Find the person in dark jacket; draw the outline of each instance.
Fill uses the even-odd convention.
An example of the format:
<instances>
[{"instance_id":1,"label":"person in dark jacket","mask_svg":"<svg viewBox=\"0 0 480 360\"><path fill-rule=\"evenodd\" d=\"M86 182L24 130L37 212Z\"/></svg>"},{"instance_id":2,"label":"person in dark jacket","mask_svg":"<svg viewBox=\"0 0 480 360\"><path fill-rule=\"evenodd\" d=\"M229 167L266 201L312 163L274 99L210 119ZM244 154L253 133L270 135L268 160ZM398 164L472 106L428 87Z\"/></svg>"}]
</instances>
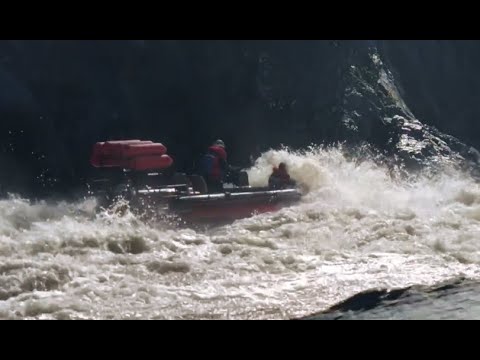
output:
<instances>
[{"instance_id":1,"label":"person in dark jacket","mask_svg":"<svg viewBox=\"0 0 480 360\"><path fill-rule=\"evenodd\" d=\"M276 189L283 189L288 187L295 186L296 182L292 180L287 170L286 164L282 162L278 167L274 167L272 173L269 178L269 188Z\"/></svg>"},{"instance_id":2,"label":"person in dark jacket","mask_svg":"<svg viewBox=\"0 0 480 360\"><path fill-rule=\"evenodd\" d=\"M208 149L206 154L203 157L200 163L200 173L204 178L210 193L215 192L223 192L223 183L226 172L229 168L227 161L227 155L224 142L221 140L216 140Z\"/></svg>"}]
</instances>

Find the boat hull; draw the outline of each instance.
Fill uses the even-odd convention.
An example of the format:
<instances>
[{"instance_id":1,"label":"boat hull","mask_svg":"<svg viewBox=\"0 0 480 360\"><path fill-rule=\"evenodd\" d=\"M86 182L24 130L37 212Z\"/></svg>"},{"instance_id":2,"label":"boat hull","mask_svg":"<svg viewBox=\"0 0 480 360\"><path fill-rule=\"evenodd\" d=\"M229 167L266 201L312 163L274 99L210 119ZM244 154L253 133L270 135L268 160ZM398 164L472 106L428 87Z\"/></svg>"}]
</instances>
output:
<instances>
[{"instance_id":1,"label":"boat hull","mask_svg":"<svg viewBox=\"0 0 480 360\"><path fill-rule=\"evenodd\" d=\"M169 205L169 210L183 219L192 222L209 222L235 220L249 217L256 214L277 211L283 207L291 205L300 200L301 195L296 189L288 189L284 190L251 191L215 194L183 196L175 199L171 199Z\"/></svg>"}]
</instances>

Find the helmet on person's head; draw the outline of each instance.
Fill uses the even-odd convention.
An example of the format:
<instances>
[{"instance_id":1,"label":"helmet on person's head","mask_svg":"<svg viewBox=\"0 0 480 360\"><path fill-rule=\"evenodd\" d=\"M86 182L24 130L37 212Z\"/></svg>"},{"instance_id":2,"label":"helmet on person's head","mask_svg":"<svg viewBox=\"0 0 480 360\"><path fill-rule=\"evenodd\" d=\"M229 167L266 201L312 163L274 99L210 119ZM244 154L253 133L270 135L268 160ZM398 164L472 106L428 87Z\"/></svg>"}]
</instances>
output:
<instances>
[{"instance_id":1,"label":"helmet on person's head","mask_svg":"<svg viewBox=\"0 0 480 360\"><path fill-rule=\"evenodd\" d=\"M286 168L286 164L283 162L282 161L279 165L279 169L285 170Z\"/></svg>"},{"instance_id":2,"label":"helmet on person's head","mask_svg":"<svg viewBox=\"0 0 480 360\"><path fill-rule=\"evenodd\" d=\"M213 145L218 146L225 148L225 144L224 143L221 139L216 140L213 144Z\"/></svg>"}]
</instances>

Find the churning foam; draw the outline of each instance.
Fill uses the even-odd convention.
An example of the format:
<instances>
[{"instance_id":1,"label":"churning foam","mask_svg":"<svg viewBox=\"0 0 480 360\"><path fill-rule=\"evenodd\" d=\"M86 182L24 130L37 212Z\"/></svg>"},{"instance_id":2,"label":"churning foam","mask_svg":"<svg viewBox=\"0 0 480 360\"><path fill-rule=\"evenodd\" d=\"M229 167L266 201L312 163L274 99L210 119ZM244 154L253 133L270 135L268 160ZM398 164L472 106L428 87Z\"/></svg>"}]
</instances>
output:
<instances>
[{"instance_id":1,"label":"churning foam","mask_svg":"<svg viewBox=\"0 0 480 360\"><path fill-rule=\"evenodd\" d=\"M347 157L340 146L296 152L285 149L265 152L248 171L252 185L265 185L272 168L282 161L286 162L292 177L308 191L301 203L271 214L264 214L241 220L230 225L204 231L173 227L141 220L129 211L95 213L92 200L75 203L31 203L26 199L12 198L0 201L0 318L287 318L315 312L359 291L374 287L395 287L419 283L430 284L458 275L478 277L480 258L480 187L476 181L464 173L449 168L437 175L418 174L409 178L397 176L395 172L370 157Z\"/></svg>"}]
</instances>

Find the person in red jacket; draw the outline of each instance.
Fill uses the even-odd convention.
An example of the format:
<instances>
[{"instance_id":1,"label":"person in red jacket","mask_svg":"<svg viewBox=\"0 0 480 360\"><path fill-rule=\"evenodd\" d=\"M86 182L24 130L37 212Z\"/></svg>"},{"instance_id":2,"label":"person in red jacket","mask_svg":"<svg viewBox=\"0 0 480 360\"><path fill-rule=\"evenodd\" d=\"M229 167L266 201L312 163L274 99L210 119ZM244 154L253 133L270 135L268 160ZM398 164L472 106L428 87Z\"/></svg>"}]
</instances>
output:
<instances>
[{"instance_id":1,"label":"person in red jacket","mask_svg":"<svg viewBox=\"0 0 480 360\"><path fill-rule=\"evenodd\" d=\"M207 152L203 157L200 164L200 173L205 179L209 192L223 192L223 183L225 174L229 167L227 161L227 155L224 142L221 140L217 140L208 148Z\"/></svg>"},{"instance_id":2,"label":"person in red jacket","mask_svg":"<svg viewBox=\"0 0 480 360\"><path fill-rule=\"evenodd\" d=\"M269 178L269 187L273 189L282 189L293 186L295 185L295 181L291 179L290 175L288 173L287 169L286 164L282 162L278 167L274 167L272 173Z\"/></svg>"}]
</instances>

